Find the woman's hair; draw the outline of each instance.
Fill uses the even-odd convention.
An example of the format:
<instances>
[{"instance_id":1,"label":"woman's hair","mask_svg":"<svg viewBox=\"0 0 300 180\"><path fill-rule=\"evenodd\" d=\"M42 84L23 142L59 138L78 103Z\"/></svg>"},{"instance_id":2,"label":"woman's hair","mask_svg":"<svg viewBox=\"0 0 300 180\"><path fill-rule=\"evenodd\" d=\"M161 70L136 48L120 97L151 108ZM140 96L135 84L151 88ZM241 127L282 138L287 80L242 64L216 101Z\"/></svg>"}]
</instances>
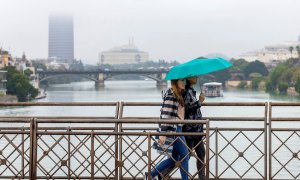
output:
<instances>
[{"instance_id":1,"label":"woman's hair","mask_svg":"<svg viewBox=\"0 0 300 180\"><path fill-rule=\"evenodd\" d=\"M182 96L182 90L180 90L177 84L178 80L171 80L171 86L174 93L178 101L181 105L182 106L184 107L184 100Z\"/></svg>"},{"instance_id":2,"label":"woman's hair","mask_svg":"<svg viewBox=\"0 0 300 180\"><path fill-rule=\"evenodd\" d=\"M190 80L186 79L186 83L185 88L188 88L192 86Z\"/></svg>"}]
</instances>

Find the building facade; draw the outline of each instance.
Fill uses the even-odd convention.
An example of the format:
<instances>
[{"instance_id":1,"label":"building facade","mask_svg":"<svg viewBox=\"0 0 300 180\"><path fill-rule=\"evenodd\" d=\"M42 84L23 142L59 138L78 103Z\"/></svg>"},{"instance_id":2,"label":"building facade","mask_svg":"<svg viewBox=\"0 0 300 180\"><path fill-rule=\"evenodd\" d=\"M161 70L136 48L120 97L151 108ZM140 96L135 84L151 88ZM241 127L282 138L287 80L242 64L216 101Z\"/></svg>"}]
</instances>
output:
<instances>
[{"instance_id":1,"label":"building facade","mask_svg":"<svg viewBox=\"0 0 300 180\"><path fill-rule=\"evenodd\" d=\"M129 41L128 45L125 45L120 47L116 47L110 50L101 52L99 56L99 60L101 64L112 64L110 65L119 64L130 64L135 63L144 62L149 60L149 55L147 52L141 51L134 45L133 40L131 41Z\"/></svg>"},{"instance_id":2,"label":"building facade","mask_svg":"<svg viewBox=\"0 0 300 180\"><path fill-rule=\"evenodd\" d=\"M50 16L49 19L49 29L48 50L48 58L54 58L58 61L62 62L63 63L70 63L73 61L74 57L74 40L73 21L73 17L69 16Z\"/></svg>"},{"instance_id":3,"label":"building facade","mask_svg":"<svg viewBox=\"0 0 300 180\"><path fill-rule=\"evenodd\" d=\"M6 90L6 84L7 80L6 79L6 75L7 71L0 70L0 96L6 95L7 88Z\"/></svg>"},{"instance_id":4,"label":"building facade","mask_svg":"<svg viewBox=\"0 0 300 180\"><path fill-rule=\"evenodd\" d=\"M265 46L266 47L260 50L246 53L240 56L239 58L242 58L250 62L257 60L258 60L265 63L266 64L273 63L277 61L278 62L284 61L290 58L297 58L298 56L297 49L296 51L296 46L299 46L300 44L300 35L298 41L291 42L287 42L273 45ZM292 46L292 50L291 48Z\"/></svg>"},{"instance_id":5,"label":"building facade","mask_svg":"<svg viewBox=\"0 0 300 180\"><path fill-rule=\"evenodd\" d=\"M15 60L8 51L6 51L0 48L0 69L1 69L7 66L14 66L15 62Z\"/></svg>"}]
</instances>

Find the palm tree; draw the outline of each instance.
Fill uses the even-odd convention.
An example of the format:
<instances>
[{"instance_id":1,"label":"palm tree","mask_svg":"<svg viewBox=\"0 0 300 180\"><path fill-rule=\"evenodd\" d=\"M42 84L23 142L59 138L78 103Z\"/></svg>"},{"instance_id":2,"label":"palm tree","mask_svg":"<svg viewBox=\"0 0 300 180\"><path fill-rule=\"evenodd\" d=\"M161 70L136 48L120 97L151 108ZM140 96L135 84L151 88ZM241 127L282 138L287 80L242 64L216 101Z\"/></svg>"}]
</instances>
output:
<instances>
[{"instance_id":1,"label":"palm tree","mask_svg":"<svg viewBox=\"0 0 300 180\"><path fill-rule=\"evenodd\" d=\"M292 57L292 53L294 48L295 47L291 46L290 45L289 50L291 54L291 59Z\"/></svg>"}]
</instances>

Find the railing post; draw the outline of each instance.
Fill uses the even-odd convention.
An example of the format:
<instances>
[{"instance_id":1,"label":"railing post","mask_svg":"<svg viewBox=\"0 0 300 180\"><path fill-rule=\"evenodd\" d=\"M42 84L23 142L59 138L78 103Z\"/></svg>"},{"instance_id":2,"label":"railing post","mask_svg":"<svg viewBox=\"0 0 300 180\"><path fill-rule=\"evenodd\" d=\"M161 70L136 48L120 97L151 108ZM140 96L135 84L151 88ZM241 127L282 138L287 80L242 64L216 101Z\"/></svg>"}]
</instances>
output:
<instances>
[{"instance_id":1,"label":"railing post","mask_svg":"<svg viewBox=\"0 0 300 180\"><path fill-rule=\"evenodd\" d=\"M70 180L71 176L71 169L70 171L71 167L71 139L70 134L71 130L70 129L70 125L67 130L68 134L68 179Z\"/></svg>"},{"instance_id":2,"label":"railing post","mask_svg":"<svg viewBox=\"0 0 300 180\"><path fill-rule=\"evenodd\" d=\"M91 134L91 180L94 180L94 164L95 166L94 158L95 154L94 149L94 131L92 131Z\"/></svg>"},{"instance_id":3,"label":"railing post","mask_svg":"<svg viewBox=\"0 0 300 180\"><path fill-rule=\"evenodd\" d=\"M215 170L215 174L217 180L219 178L218 175L219 177L218 172L218 135L219 131L217 126L215 132L216 133L215 136L215 157L216 155L215 159L216 163Z\"/></svg>"},{"instance_id":4,"label":"railing post","mask_svg":"<svg viewBox=\"0 0 300 180\"><path fill-rule=\"evenodd\" d=\"M268 149L267 151L268 145L268 102L265 102L265 107L264 122L264 151L265 155L264 160L265 158L264 167L264 179L268 180L267 179L267 175L268 177L267 173L268 163L267 164L268 158Z\"/></svg>"},{"instance_id":5,"label":"railing post","mask_svg":"<svg viewBox=\"0 0 300 180\"><path fill-rule=\"evenodd\" d=\"M209 168L210 170L209 165L209 142L210 132L210 128L209 119L207 119L206 126L206 180L209 180L209 174L210 176L209 172L210 174Z\"/></svg>"},{"instance_id":6,"label":"railing post","mask_svg":"<svg viewBox=\"0 0 300 180\"><path fill-rule=\"evenodd\" d=\"M148 179L151 179L151 157L152 159L151 154L151 135L149 131L147 137L148 135Z\"/></svg>"},{"instance_id":7,"label":"railing post","mask_svg":"<svg viewBox=\"0 0 300 180\"><path fill-rule=\"evenodd\" d=\"M271 143L272 139L272 102L270 102L269 105L269 128L268 132L269 136L269 156L268 154L269 158L269 171L268 176L269 174L269 180L273 179L272 178L272 141Z\"/></svg>"},{"instance_id":8,"label":"railing post","mask_svg":"<svg viewBox=\"0 0 300 180\"><path fill-rule=\"evenodd\" d=\"M24 133L22 133L22 154L21 165L22 169L21 178L24 179L24 171L25 165L24 167L25 152L25 146L24 148L25 144L24 146L25 142ZM23 129L25 128L23 125L22 132L26 131Z\"/></svg>"},{"instance_id":9,"label":"railing post","mask_svg":"<svg viewBox=\"0 0 300 180\"><path fill-rule=\"evenodd\" d=\"M118 154L119 153L117 160L122 161L122 149L123 151L122 144L122 135L120 135L118 136L119 144ZM119 117L117 118L121 119L123 118L124 102L120 102L120 106ZM119 123L118 126L118 132L123 132L122 127L122 123ZM122 179L122 166L120 166L119 173L119 179ZM117 162L117 166L118 165L121 163Z\"/></svg>"},{"instance_id":10,"label":"railing post","mask_svg":"<svg viewBox=\"0 0 300 180\"><path fill-rule=\"evenodd\" d=\"M30 120L30 163L29 176L30 180L36 180L36 176L37 176L36 172L36 168L37 148L37 125L35 117Z\"/></svg>"},{"instance_id":11,"label":"railing post","mask_svg":"<svg viewBox=\"0 0 300 180\"><path fill-rule=\"evenodd\" d=\"M117 163L119 155L119 135L115 135L115 157L116 155L115 160L115 177L114 179L118 180L119 172L119 168L117 166L118 163ZM119 119L119 117L123 116L121 115L123 110L123 106L122 106L121 102L117 102L115 114L115 119ZM119 123L115 123L115 130L114 130L117 134L119 131Z\"/></svg>"}]
</instances>

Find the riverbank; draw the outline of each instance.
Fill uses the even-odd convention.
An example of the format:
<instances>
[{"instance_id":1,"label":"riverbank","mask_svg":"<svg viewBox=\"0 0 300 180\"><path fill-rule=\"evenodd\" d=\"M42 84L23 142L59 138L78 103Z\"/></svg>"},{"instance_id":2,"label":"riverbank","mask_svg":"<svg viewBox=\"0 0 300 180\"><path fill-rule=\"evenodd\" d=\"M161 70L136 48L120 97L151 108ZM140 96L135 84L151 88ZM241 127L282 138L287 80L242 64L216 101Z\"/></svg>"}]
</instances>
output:
<instances>
[{"instance_id":1,"label":"riverbank","mask_svg":"<svg viewBox=\"0 0 300 180\"><path fill-rule=\"evenodd\" d=\"M17 96L11 95L7 95L3 96L0 96L0 102L18 102Z\"/></svg>"},{"instance_id":2,"label":"riverbank","mask_svg":"<svg viewBox=\"0 0 300 180\"><path fill-rule=\"evenodd\" d=\"M299 93L297 93L294 87L291 87L287 89L287 95L294 96L299 96Z\"/></svg>"}]
</instances>

